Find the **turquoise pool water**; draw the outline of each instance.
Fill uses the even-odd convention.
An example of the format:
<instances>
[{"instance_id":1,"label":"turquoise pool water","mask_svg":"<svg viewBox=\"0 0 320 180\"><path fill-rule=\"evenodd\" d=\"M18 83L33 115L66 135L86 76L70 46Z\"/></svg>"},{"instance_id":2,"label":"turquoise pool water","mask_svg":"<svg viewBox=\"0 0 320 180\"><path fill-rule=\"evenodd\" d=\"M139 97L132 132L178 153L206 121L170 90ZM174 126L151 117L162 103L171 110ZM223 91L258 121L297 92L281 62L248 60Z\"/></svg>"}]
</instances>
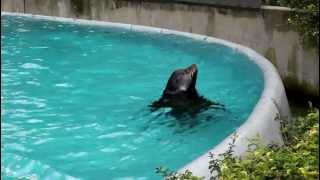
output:
<instances>
[{"instance_id":1,"label":"turquoise pool water","mask_svg":"<svg viewBox=\"0 0 320 180\"><path fill-rule=\"evenodd\" d=\"M206 43L182 37L130 31L122 29L80 25L12 16L1 16L1 178L14 179L24 176L32 176L41 179L115 179L161 179L155 172L155 168L161 166L177 169L204 153L220 142L244 122L255 106L263 89L263 77L258 67L248 60L246 56L222 45ZM199 69L197 85L198 92L207 98L226 105L226 110L211 109L192 117L187 116L177 119L166 114L171 109L164 109L151 113L147 106L159 98L172 71L178 68L183 68L193 63L197 64Z\"/></svg>"}]
</instances>

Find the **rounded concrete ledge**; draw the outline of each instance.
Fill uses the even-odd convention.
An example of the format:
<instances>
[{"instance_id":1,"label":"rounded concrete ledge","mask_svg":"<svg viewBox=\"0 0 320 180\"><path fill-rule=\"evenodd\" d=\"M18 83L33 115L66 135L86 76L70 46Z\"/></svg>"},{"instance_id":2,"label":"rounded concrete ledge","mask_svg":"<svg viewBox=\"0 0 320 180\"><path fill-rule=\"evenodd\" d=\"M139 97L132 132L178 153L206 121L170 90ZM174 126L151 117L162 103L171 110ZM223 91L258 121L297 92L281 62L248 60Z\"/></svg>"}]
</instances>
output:
<instances>
[{"instance_id":1,"label":"rounded concrete ledge","mask_svg":"<svg viewBox=\"0 0 320 180\"><path fill-rule=\"evenodd\" d=\"M258 65L263 73L264 79L264 89L259 100L248 119L236 130L237 136L234 146L234 155L240 156L244 154L247 149L248 139L257 137L259 135L264 144L273 143L271 142L283 144L280 128L280 122L276 119L279 117L290 117L290 111L284 87L276 68L265 58L250 48L238 44L215 38L202 35L176 31L165 29L150 27L126 24L107 22L66 18L27 14L13 13L1 12L1 15L17 15L57 21L70 22L91 25L97 25L113 27L119 27L129 29L135 31L145 31L166 34L173 34L204 41L211 43L218 43L229 47L248 56L250 60ZM196 175L205 177L205 179L209 179L210 175L208 167L210 159L209 158L209 152L217 155L226 151L232 141L232 134L218 145L182 168L178 171L183 171L187 169L191 171Z\"/></svg>"}]
</instances>

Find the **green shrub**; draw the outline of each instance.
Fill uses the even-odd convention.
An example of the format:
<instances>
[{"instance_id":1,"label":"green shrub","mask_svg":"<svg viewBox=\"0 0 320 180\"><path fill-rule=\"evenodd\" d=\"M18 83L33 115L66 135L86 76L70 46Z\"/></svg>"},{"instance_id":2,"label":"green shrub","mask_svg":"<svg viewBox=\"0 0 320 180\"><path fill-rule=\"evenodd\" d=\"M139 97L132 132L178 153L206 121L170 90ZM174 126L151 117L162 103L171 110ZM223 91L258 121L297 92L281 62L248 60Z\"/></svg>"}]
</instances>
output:
<instances>
[{"instance_id":1,"label":"green shrub","mask_svg":"<svg viewBox=\"0 0 320 180\"><path fill-rule=\"evenodd\" d=\"M209 168L211 172L218 172L217 176L210 177L213 179L231 180L236 179L314 179L319 179L319 118L319 110L313 110L305 117L298 117L289 122L287 121L281 121L283 135L285 143L282 147L275 144L265 146L259 143L259 138L251 140L248 146L248 152L241 158L232 156L234 143L236 140L236 135L234 136L233 141L230 145L228 151L219 155L219 158L215 158L210 161ZM181 177L183 178L171 179L167 180L181 180L185 178L182 174L172 173L177 177ZM196 179L191 172L187 171L187 177L192 177ZM164 174L161 174L165 177L169 177Z\"/></svg>"},{"instance_id":2,"label":"green shrub","mask_svg":"<svg viewBox=\"0 0 320 180\"><path fill-rule=\"evenodd\" d=\"M304 42L309 46L319 46L319 0L281 0L282 4L294 9L294 10L291 14L289 20L288 18L288 22L296 28L301 35Z\"/></svg>"},{"instance_id":3,"label":"green shrub","mask_svg":"<svg viewBox=\"0 0 320 180\"><path fill-rule=\"evenodd\" d=\"M219 172L218 177L220 179L300 179L318 179L319 175L318 171L319 169L319 150L318 146L319 142L319 111L317 110L310 113L304 118L301 117L294 119L292 123L285 122L282 129L285 141L285 145L283 146L274 145L264 146L260 144L258 139L253 139L249 145L248 151L244 157L242 158L233 157L231 153L224 154L222 160L217 160L215 159L211 160L210 164L215 164L215 166L210 168Z\"/></svg>"},{"instance_id":4,"label":"green shrub","mask_svg":"<svg viewBox=\"0 0 320 180\"><path fill-rule=\"evenodd\" d=\"M293 26L300 34L304 43L309 47L319 47L319 0L263 0L264 4L271 5L282 6L290 8L294 10L290 13L290 17L288 20L289 24L293 25Z\"/></svg>"},{"instance_id":5,"label":"green shrub","mask_svg":"<svg viewBox=\"0 0 320 180\"><path fill-rule=\"evenodd\" d=\"M201 180L205 179L203 177L199 177L195 176L189 171L187 170L183 173L178 173L170 170L166 168L160 167L158 168L156 168L156 173L160 174L166 180Z\"/></svg>"}]
</instances>

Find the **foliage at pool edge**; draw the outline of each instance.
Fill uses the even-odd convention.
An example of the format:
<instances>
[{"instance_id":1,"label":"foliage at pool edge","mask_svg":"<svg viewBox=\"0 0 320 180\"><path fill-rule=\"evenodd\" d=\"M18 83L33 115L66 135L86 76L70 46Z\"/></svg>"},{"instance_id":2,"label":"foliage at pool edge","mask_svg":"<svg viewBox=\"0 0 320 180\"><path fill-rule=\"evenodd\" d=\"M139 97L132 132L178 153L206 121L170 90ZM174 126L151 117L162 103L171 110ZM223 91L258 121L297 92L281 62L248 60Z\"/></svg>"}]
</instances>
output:
<instances>
[{"instance_id":1,"label":"foliage at pool edge","mask_svg":"<svg viewBox=\"0 0 320 180\"><path fill-rule=\"evenodd\" d=\"M216 176L212 175L211 179L249 179L319 179L319 109L311 109L309 113L304 117L298 117L290 120L280 119L282 133L285 143L283 146L272 144L265 146L261 144L259 138L252 139L249 144L247 152L243 158L235 157L232 155L234 142L236 141L236 136L234 136L233 141L230 145L228 151L222 154L219 154L219 158L210 160L209 167L211 173L215 171L218 173ZM164 168L157 168L157 173L164 177L167 180L200 180L205 178L194 176L190 171L186 171L183 173L177 173Z\"/></svg>"}]
</instances>

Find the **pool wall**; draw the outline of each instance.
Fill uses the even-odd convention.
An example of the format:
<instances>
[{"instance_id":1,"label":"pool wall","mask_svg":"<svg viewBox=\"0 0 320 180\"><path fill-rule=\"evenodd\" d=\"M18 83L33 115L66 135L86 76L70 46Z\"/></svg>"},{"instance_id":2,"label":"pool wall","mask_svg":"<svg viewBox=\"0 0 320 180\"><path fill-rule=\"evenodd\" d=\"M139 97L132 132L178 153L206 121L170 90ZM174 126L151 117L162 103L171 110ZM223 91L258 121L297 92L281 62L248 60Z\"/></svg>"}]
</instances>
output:
<instances>
[{"instance_id":1,"label":"pool wall","mask_svg":"<svg viewBox=\"0 0 320 180\"><path fill-rule=\"evenodd\" d=\"M240 126L236 131L238 136L235 143L234 151L235 155L243 155L247 149L248 139L257 137L259 135L262 141L266 144L273 142L281 144L283 143L280 130L280 123L277 117L284 118L290 117L290 111L284 87L280 77L275 67L265 58L250 48L238 44L215 38L207 36L196 34L151 27L126 24L78 19L45 16L37 15L13 13L2 12L1 15L18 15L50 20L87 24L91 24L104 26L119 27L137 31L146 31L167 34L174 34L209 42L222 44L227 46L236 51L246 54L252 62L257 64L263 73L264 79L264 89L260 98L252 113L242 126ZM232 139L230 135L218 145L201 156L180 169L180 171L184 171L186 169L191 170L195 175L204 176L208 179L210 175L208 167L209 160L209 152L216 154L222 153L227 150Z\"/></svg>"},{"instance_id":2,"label":"pool wall","mask_svg":"<svg viewBox=\"0 0 320 180\"><path fill-rule=\"evenodd\" d=\"M261 0L249 1L231 1L183 0L173 0L169 1L163 0L57 0L1 0L1 11L15 12L84 19L88 19L112 22L117 22L156 27L200 34L223 39L250 47L268 59L276 66L283 81L288 90L301 92L310 95L319 97L319 51L315 48L306 48L302 43L299 34L290 27L287 22L289 15L289 9L285 8L270 6L260 6ZM196 2L203 2L204 4L196 4ZM252 7L250 8L239 8L241 7ZM216 6L211 4L216 2Z\"/></svg>"}]
</instances>

